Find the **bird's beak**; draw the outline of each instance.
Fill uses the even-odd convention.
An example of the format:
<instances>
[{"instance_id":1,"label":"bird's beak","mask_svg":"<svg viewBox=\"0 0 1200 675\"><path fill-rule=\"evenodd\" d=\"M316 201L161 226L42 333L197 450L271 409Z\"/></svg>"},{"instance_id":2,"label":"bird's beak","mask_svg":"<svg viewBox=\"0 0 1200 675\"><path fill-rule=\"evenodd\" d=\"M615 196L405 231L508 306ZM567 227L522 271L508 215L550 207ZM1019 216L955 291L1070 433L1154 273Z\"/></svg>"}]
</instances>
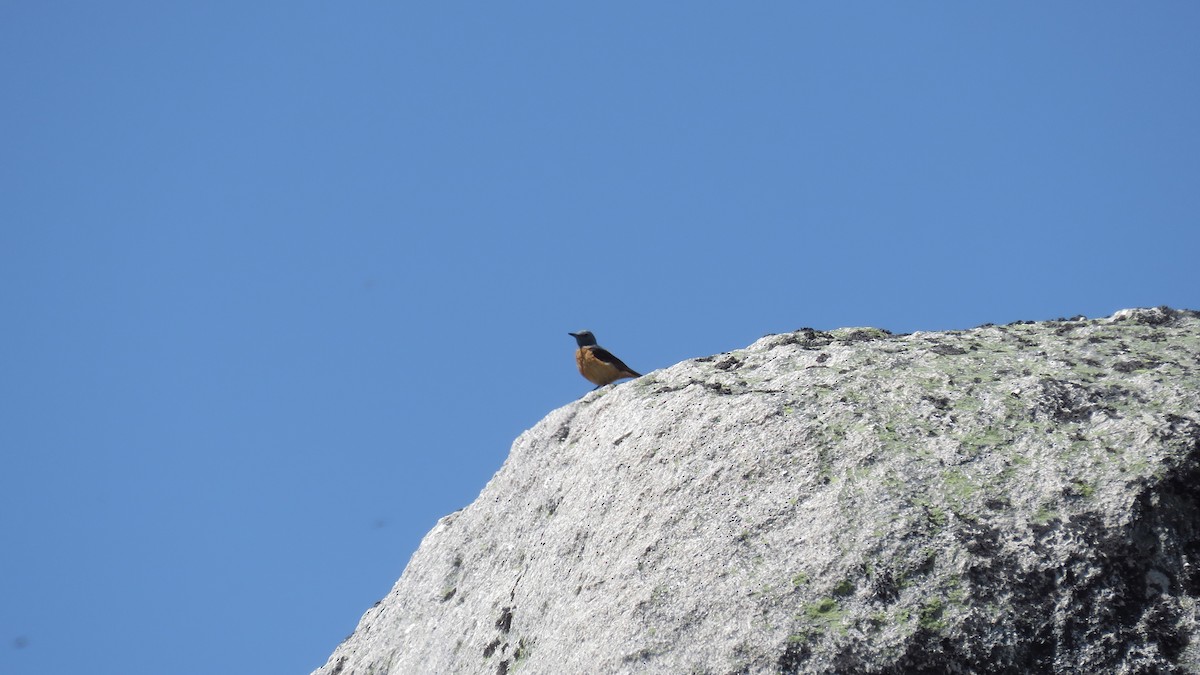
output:
<instances>
[{"instance_id":1,"label":"bird's beak","mask_svg":"<svg viewBox=\"0 0 1200 675\"><path fill-rule=\"evenodd\" d=\"M568 335L574 337L578 337L576 333L570 332L569 331Z\"/></svg>"}]
</instances>

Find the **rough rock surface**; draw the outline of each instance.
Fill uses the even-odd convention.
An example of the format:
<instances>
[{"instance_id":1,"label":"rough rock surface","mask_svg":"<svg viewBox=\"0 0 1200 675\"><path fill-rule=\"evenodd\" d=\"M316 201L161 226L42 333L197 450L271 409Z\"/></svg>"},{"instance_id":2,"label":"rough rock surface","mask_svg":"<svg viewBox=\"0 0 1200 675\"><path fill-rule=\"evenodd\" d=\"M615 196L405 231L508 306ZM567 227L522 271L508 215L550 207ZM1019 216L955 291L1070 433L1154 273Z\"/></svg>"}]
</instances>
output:
<instances>
[{"instance_id":1,"label":"rough rock surface","mask_svg":"<svg viewBox=\"0 0 1200 675\"><path fill-rule=\"evenodd\" d=\"M805 330L766 337L743 350L690 361L594 392L551 414L517 439L506 462L471 506L442 519L424 540L396 585L317 672L326 675L437 673L635 673L1200 672L1200 313L1159 308L1126 310L1101 320L1074 319L898 336L877 329Z\"/></svg>"}]
</instances>

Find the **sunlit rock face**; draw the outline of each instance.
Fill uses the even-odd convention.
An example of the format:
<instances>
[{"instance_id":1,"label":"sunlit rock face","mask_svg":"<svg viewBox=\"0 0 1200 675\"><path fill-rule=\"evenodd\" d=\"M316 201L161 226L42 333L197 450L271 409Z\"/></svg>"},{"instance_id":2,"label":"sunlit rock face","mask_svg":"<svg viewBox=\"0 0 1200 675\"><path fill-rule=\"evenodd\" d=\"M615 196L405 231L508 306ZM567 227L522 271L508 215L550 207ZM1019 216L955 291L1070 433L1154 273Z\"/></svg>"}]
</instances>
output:
<instances>
[{"instance_id":1,"label":"sunlit rock face","mask_svg":"<svg viewBox=\"0 0 1200 675\"><path fill-rule=\"evenodd\" d=\"M441 519L413 556L398 583L316 673L331 675L434 673L629 673L1200 672L1200 375L1200 315L1159 308L1126 310L1100 320L1072 319L900 336L876 329L809 330L765 337L743 350L688 361L593 393L551 414L516 440L507 461L470 507Z\"/></svg>"}]
</instances>

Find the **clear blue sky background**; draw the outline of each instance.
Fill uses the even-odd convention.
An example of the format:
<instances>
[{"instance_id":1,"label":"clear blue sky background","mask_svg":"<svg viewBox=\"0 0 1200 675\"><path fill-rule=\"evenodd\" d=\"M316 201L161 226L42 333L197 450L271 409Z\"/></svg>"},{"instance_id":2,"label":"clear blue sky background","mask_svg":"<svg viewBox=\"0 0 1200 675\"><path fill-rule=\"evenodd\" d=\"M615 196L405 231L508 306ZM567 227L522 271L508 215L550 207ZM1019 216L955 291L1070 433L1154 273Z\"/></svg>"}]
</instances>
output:
<instances>
[{"instance_id":1,"label":"clear blue sky background","mask_svg":"<svg viewBox=\"0 0 1200 675\"><path fill-rule=\"evenodd\" d=\"M768 332L864 325L904 332L1076 315L1101 316L1132 305L1200 306L1200 2L611 3L7 2L0 10L0 452L0 672L145 674L304 673L320 665L373 602L384 596L435 519L469 504L503 461L516 435L591 388L574 370L570 329L591 328L605 345L642 372L746 345Z\"/></svg>"}]
</instances>

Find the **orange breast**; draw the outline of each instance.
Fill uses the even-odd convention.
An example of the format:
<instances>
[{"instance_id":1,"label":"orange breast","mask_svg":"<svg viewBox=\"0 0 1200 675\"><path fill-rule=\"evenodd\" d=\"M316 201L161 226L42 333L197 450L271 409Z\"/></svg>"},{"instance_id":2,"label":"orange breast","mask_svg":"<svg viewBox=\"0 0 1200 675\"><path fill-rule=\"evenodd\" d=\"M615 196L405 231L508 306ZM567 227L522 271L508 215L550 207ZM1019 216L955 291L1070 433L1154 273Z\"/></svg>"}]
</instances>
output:
<instances>
[{"instance_id":1,"label":"orange breast","mask_svg":"<svg viewBox=\"0 0 1200 675\"><path fill-rule=\"evenodd\" d=\"M624 375L617 367L599 360L587 348L581 348L576 351L576 359L579 372L589 381L599 386L605 385L629 375Z\"/></svg>"}]
</instances>

